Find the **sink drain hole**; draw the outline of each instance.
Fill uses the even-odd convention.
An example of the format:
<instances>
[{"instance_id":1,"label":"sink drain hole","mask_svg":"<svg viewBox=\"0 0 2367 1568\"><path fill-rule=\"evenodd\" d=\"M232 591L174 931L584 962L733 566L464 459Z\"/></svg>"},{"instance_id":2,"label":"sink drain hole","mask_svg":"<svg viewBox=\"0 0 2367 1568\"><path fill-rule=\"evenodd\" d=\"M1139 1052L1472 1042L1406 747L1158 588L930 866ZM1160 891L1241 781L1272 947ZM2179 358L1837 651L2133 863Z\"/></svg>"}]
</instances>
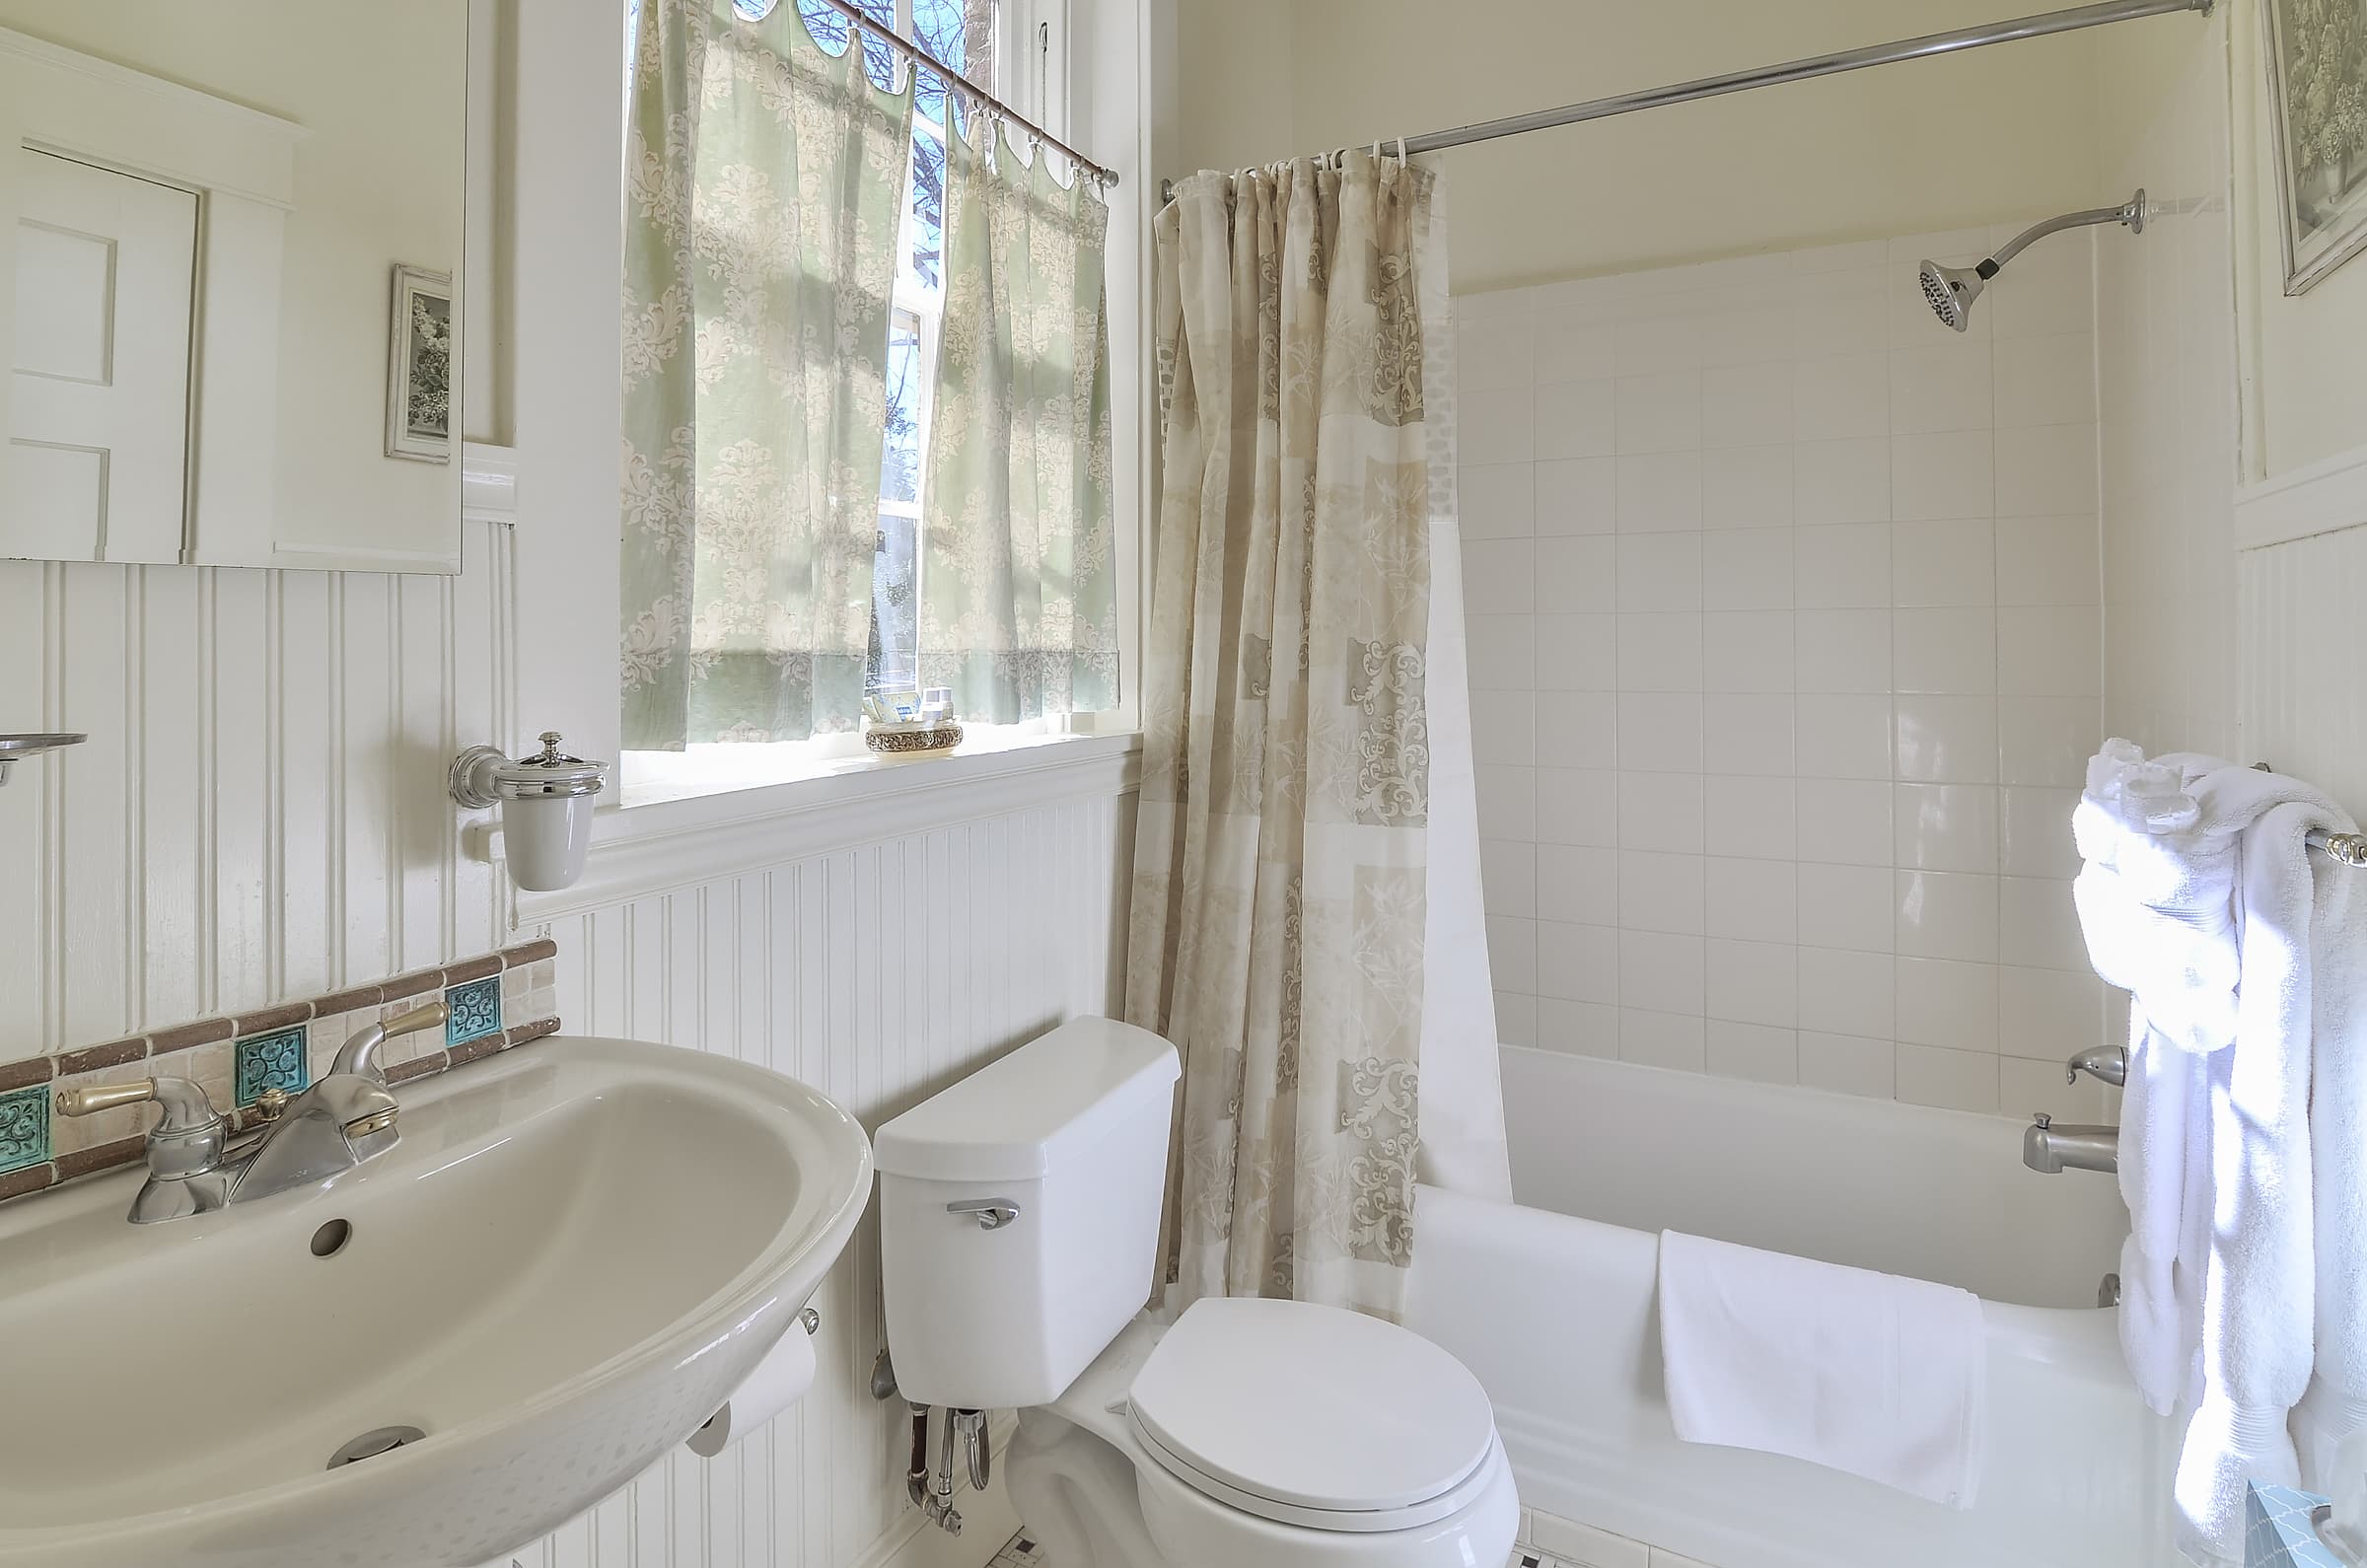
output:
<instances>
[{"instance_id":1,"label":"sink drain hole","mask_svg":"<svg viewBox=\"0 0 2367 1568\"><path fill-rule=\"evenodd\" d=\"M368 1432L350 1441L334 1452L326 1467L333 1469L386 1454L423 1439L426 1434L416 1427L393 1426Z\"/></svg>"},{"instance_id":2,"label":"sink drain hole","mask_svg":"<svg viewBox=\"0 0 2367 1568\"><path fill-rule=\"evenodd\" d=\"M352 1228L348 1220L338 1219L323 1224L315 1232L310 1245L311 1252L318 1257L329 1257L340 1251L350 1240Z\"/></svg>"}]
</instances>

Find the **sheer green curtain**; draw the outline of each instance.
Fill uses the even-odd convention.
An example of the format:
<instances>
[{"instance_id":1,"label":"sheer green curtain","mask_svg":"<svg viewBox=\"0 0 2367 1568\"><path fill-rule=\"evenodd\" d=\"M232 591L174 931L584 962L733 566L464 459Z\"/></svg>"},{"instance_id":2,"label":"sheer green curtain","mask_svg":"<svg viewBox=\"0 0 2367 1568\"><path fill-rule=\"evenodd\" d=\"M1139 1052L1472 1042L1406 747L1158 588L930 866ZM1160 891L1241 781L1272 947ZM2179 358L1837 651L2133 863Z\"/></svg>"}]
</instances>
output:
<instances>
[{"instance_id":1,"label":"sheer green curtain","mask_svg":"<svg viewBox=\"0 0 2367 1568\"><path fill-rule=\"evenodd\" d=\"M626 148L622 677L624 746L675 750L691 742L792 740L858 727L868 645L886 398L884 375L901 203L911 156L911 95L878 91L867 78L860 46L834 56L817 44L791 3L753 23L724 0L641 0L635 24Z\"/></svg>"},{"instance_id":2,"label":"sheer green curtain","mask_svg":"<svg viewBox=\"0 0 2367 1568\"><path fill-rule=\"evenodd\" d=\"M1063 188L1041 153L1025 162L984 123L975 150L957 134L948 146L946 294L923 502L919 664L924 685L950 685L963 718L999 723L1113 707L1117 699L1112 464L1104 267L1108 211L1086 177Z\"/></svg>"}]
</instances>

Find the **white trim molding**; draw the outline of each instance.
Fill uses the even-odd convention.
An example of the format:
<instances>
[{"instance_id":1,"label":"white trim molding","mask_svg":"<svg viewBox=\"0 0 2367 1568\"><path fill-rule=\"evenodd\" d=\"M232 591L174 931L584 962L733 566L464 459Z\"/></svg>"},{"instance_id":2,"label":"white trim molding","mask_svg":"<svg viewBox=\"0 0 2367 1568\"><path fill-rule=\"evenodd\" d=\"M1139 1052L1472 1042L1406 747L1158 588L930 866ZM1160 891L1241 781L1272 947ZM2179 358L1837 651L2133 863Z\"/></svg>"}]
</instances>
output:
<instances>
[{"instance_id":1,"label":"white trim molding","mask_svg":"<svg viewBox=\"0 0 2367 1568\"><path fill-rule=\"evenodd\" d=\"M465 522L481 522L515 526L518 520L518 460L515 448L475 442L463 442L461 450L462 473L462 516Z\"/></svg>"},{"instance_id":2,"label":"white trim molding","mask_svg":"<svg viewBox=\"0 0 2367 1568\"><path fill-rule=\"evenodd\" d=\"M586 872L574 887L551 892L517 891L516 918L519 929L659 892L893 837L1079 799L1123 795L1140 787L1139 735L1067 737L1031 747L862 768L813 779L604 810L596 815ZM465 853L470 860L500 862L507 856L497 818L488 817L465 831Z\"/></svg>"},{"instance_id":3,"label":"white trim molding","mask_svg":"<svg viewBox=\"0 0 2367 1568\"><path fill-rule=\"evenodd\" d=\"M2235 509L2235 540L2238 550L2257 549L2367 524L2367 444L2283 475L2238 488Z\"/></svg>"}]
</instances>

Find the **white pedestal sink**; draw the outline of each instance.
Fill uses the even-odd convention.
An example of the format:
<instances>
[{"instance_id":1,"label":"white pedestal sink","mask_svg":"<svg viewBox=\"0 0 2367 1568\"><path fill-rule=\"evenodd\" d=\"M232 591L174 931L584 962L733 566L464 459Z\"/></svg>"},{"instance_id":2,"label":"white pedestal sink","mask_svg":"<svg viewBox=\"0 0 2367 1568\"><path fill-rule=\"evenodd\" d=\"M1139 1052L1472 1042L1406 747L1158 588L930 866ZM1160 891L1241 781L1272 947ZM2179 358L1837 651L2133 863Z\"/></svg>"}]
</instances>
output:
<instances>
[{"instance_id":1,"label":"white pedestal sink","mask_svg":"<svg viewBox=\"0 0 2367 1568\"><path fill-rule=\"evenodd\" d=\"M474 1568L541 1535L628 1480L704 1421L785 1332L850 1237L870 1189L870 1149L860 1126L819 1092L724 1057L622 1041L558 1037L401 1090L400 1145L331 1182L191 1219L135 1227L123 1215L142 1174L126 1172L0 1208L0 1568ZM331 1456L365 1432L415 1427L419 1441L332 1470Z\"/></svg>"}]
</instances>

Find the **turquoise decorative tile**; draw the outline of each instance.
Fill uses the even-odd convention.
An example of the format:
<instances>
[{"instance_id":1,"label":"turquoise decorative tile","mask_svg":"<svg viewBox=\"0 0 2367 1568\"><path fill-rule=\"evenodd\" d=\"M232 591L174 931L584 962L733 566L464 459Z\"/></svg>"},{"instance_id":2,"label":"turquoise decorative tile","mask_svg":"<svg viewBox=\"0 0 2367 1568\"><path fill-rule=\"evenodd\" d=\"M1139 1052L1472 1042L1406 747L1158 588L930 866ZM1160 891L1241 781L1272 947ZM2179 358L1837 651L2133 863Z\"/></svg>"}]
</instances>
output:
<instances>
[{"instance_id":1,"label":"turquoise decorative tile","mask_svg":"<svg viewBox=\"0 0 2367 1568\"><path fill-rule=\"evenodd\" d=\"M240 1040L235 1047L235 1100L240 1106L253 1104L265 1090L278 1089L292 1096L310 1086L306 1027L299 1026Z\"/></svg>"},{"instance_id":2,"label":"turquoise decorative tile","mask_svg":"<svg viewBox=\"0 0 2367 1568\"><path fill-rule=\"evenodd\" d=\"M51 1157L50 1112L50 1088L44 1085L0 1096L0 1174L46 1163Z\"/></svg>"},{"instance_id":3,"label":"turquoise decorative tile","mask_svg":"<svg viewBox=\"0 0 2367 1568\"><path fill-rule=\"evenodd\" d=\"M501 999L501 978L496 975L449 987L444 994L450 1014L447 1025L447 1046L453 1046L499 1032L502 1028Z\"/></svg>"}]
</instances>

